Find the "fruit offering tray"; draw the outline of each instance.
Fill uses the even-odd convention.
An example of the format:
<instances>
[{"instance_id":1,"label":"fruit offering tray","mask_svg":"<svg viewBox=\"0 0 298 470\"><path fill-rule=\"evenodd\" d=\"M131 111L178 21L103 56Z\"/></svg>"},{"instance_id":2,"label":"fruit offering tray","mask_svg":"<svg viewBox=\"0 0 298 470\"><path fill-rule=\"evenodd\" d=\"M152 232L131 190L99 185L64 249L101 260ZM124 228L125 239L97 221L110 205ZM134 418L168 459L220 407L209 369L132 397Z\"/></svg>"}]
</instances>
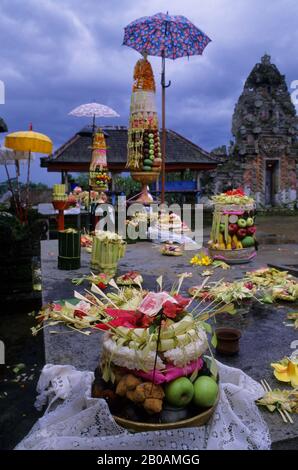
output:
<instances>
[{"instance_id":1,"label":"fruit offering tray","mask_svg":"<svg viewBox=\"0 0 298 470\"><path fill-rule=\"evenodd\" d=\"M215 259L219 259L233 264L238 263L248 262L256 256L256 248L257 244L255 234L256 234L255 215L255 205L253 200L241 194L238 190L234 190L235 194L229 195L224 194L219 196L224 199L219 201L215 198L215 206L209 244L209 251L211 256ZM234 198L235 204L231 203ZM224 202L225 198L229 201Z\"/></svg>"},{"instance_id":2,"label":"fruit offering tray","mask_svg":"<svg viewBox=\"0 0 298 470\"><path fill-rule=\"evenodd\" d=\"M211 375L206 362L198 374L196 381L199 379L193 393L187 381L176 379L176 389L172 387L172 391L168 386L167 394L170 400L179 400L183 401L185 395L194 393L193 399L187 406L176 406L172 405L165 400L162 410L158 413L148 413L141 404L134 403L125 396L120 396L116 393L119 386L103 380L100 368L95 369L95 379L92 386L92 397L105 399L109 406L110 411L117 423L128 430L136 432L173 429L177 428L197 426L202 426L206 424L212 416L216 408L219 398L219 392L218 387ZM195 405L195 393L205 397L206 403L208 403L208 399L214 401L213 405L204 407ZM186 377L182 377L179 379L186 379Z\"/></svg>"}]
</instances>

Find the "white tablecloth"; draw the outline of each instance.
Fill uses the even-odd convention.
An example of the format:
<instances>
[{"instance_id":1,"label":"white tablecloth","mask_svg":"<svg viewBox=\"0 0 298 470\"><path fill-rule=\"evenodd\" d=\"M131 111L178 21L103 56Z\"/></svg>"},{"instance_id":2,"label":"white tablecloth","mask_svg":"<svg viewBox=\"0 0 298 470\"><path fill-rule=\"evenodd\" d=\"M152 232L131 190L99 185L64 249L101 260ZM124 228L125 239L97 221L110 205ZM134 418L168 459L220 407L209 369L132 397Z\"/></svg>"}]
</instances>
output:
<instances>
[{"instance_id":1,"label":"white tablecloth","mask_svg":"<svg viewBox=\"0 0 298 470\"><path fill-rule=\"evenodd\" d=\"M91 386L94 379L94 372L84 371L77 371L73 366L63 365L46 365L41 374L37 387L38 395L36 403L37 408L48 404L45 414L35 425L29 433L17 446L16 450L35 449L54 450L58 449L113 450L190 450L213 449L217 450L226 449L235 450L270 449L270 438L268 428L254 402L258 398L263 394L261 386L240 370L218 363L220 378L220 398L216 411L207 425L202 427L184 428L168 431L160 431L140 433L130 433L116 424L111 415L106 400L91 398Z\"/></svg>"},{"instance_id":2,"label":"white tablecloth","mask_svg":"<svg viewBox=\"0 0 298 470\"><path fill-rule=\"evenodd\" d=\"M38 212L39 214L49 216L58 214L58 210L55 210L52 204L53 203L42 203L38 204ZM81 208L76 206L68 209L64 210L64 214L67 215L79 215L81 211Z\"/></svg>"}]
</instances>

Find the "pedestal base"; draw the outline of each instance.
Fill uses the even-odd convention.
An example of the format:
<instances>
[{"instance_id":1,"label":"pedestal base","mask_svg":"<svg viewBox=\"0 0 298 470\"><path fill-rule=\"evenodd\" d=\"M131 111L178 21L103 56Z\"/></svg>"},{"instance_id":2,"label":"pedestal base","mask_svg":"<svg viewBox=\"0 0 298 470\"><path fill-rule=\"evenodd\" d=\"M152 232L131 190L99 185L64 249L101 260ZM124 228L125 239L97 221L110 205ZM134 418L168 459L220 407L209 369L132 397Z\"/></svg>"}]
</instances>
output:
<instances>
[{"instance_id":1,"label":"pedestal base","mask_svg":"<svg viewBox=\"0 0 298 470\"><path fill-rule=\"evenodd\" d=\"M146 205L152 204L154 202L153 198L148 189L148 184L156 182L157 178L159 177L159 173L155 172L131 172L131 175L134 180L140 182L142 185L142 189L140 195L133 201L135 202Z\"/></svg>"},{"instance_id":2,"label":"pedestal base","mask_svg":"<svg viewBox=\"0 0 298 470\"><path fill-rule=\"evenodd\" d=\"M70 206L69 202L67 201L57 201L53 200L52 203L55 209L58 210L57 221L57 227L58 231L63 231L64 229L64 210L68 209Z\"/></svg>"}]
</instances>

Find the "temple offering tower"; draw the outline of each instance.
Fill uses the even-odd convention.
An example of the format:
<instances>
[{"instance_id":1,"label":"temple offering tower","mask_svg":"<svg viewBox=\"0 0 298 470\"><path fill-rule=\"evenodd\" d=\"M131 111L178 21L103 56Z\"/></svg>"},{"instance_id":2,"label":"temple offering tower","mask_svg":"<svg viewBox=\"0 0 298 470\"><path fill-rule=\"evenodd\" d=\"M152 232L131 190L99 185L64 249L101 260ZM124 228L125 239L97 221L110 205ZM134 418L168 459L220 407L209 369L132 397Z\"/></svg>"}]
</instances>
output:
<instances>
[{"instance_id":1,"label":"temple offering tower","mask_svg":"<svg viewBox=\"0 0 298 470\"><path fill-rule=\"evenodd\" d=\"M285 77L271 61L270 56L266 54L262 57L261 62L256 64L246 80L243 91L235 107L232 122L232 132L235 140L230 148L228 159L218 170L218 180L223 184L232 178L234 186L242 186L247 194L254 196L259 207L283 206L287 205L293 207L297 198L297 173L298 151L297 137L298 131L296 111L286 84Z\"/></svg>"},{"instance_id":2,"label":"temple offering tower","mask_svg":"<svg viewBox=\"0 0 298 470\"><path fill-rule=\"evenodd\" d=\"M92 149L92 157L90 165L89 176L89 186L94 190L99 192L103 192L108 191L111 178L108 173L107 159L106 152L107 149L105 139L103 132L99 129L97 129L93 136Z\"/></svg>"}]
</instances>

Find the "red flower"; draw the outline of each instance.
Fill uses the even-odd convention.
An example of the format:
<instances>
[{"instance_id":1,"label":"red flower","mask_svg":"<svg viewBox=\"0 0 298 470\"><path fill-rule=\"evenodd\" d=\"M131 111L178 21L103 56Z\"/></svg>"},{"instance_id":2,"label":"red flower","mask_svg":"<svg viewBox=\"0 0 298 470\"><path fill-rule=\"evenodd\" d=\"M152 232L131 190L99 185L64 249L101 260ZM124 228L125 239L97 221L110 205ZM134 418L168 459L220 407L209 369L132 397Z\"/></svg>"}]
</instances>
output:
<instances>
[{"instance_id":1,"label":"red flower","mask_svg":"<svg viewBox=\"0 0 298 470\"><path fill-rule=\"evenodd\" d=\"M108 330L112 327L117 328L115 327L123 326L129 328L134 328L135 326L136 325L132 325L131 322L126 320L122 318L115 318L115 319L108 321L110 322L96 324L95 327L102 330Z\"/></svg>"},{"instance_id":2,"label":"red flower","mask_svg":"<svg viewBox=\"0 0 298 470\"><path fill-rule=\"evenodd\" d=\"M173 303L170 301L166 301L163 305L163 314L169 318L175 318L180 309L178 304Z\"/></svg>"},{"instance_id":3,"label":"red flower","mask_svg":"<svg viewBox=\"0 0 298 470\"><path fill-rule=\"evenodd\" d=\"M190 302L190 299L188 299L184 297L179 294L175 294L173 297L178 303L179 307L186 308Z\"/></svg>"},{"instance_id":4,"label":"red flower","mask_svg":"<svg viewBox=\"0 0 298 470\"><path fill-rule=\"evenodd\" d=\"M108 285L104 283L100 281L100 282L97 283L97 286L101 289L105 289L107 286Z\"/></svg>"},{"instance_id":5,"label":"red flower","mask_svg":"<svg viewBox=\"0 0 298 470\"><path fill-rule=\"evenodd\" d=\"M207 291L202 291L202 294L201 292L200 296L202 299L207 301L212 300L212 295Z\"/></svg>"},{"instance_id":6,"label":"red flower","mask_svg":"<svg viewBox=\"0 0 298 470\"><path fill-rule=\"evenodd\" d=\"M153 323L156 318L157 317L150 317L141 313L136 313L136 317L135 315L136 321L136 327L139 328L147 328Z\"/></svg>"},{"instance_id":7,"label":"red flower","mask_svg":"<svg viewBox=\"0 0 298 470\"><path fill-rule=\"evenodd\" d=\"M75 310L74 313L74 317L82 318L86 316L87 314L84 312L80 310Z\"/></svg>"},{"instance_id":8,"label":"red flower","mask_svg":"<svg viewBox=\"0 0 298 470\"><path fill-rule=\"evenodd\" d=\"M231 196L244 196L245 194L242 188L236 188L238 189L229 190L224 193L225 194Z\"/></svg>"},{"instance_id":9,"label":"red flower","mask_svg":"<svg viewBox=\"0 0 298 470\"><path fill-rule=\"evenodd\" d=\"M131 271L123 275L123 280L134 280L139 274L139 273L135 271Z\"/></svg>"},{"instance_id":10,"label":"red flower","mask_svg":"<svg viewBox=\"0 0 298 470\"><path fill-rule=\"evenodd\" d=\"M112 327L124 326L128 328L135 328L138 317L135 312L136 311L130 310L114 309L110 308L106 308L106 313L111 317L113 317L113 319L105 323L100 323L94 326L100 329L107 330Z\"/></svg>"},{"instance_id":11,"label":"red flower","mask_svg":"<svg viewBox=\"0 0 298 470\"><path fill-rule=\"evenodd\" d=\"M252 290L254 286L252 282L246 282L244 285L247 289Z\"/></svg>"}]
</instances>

